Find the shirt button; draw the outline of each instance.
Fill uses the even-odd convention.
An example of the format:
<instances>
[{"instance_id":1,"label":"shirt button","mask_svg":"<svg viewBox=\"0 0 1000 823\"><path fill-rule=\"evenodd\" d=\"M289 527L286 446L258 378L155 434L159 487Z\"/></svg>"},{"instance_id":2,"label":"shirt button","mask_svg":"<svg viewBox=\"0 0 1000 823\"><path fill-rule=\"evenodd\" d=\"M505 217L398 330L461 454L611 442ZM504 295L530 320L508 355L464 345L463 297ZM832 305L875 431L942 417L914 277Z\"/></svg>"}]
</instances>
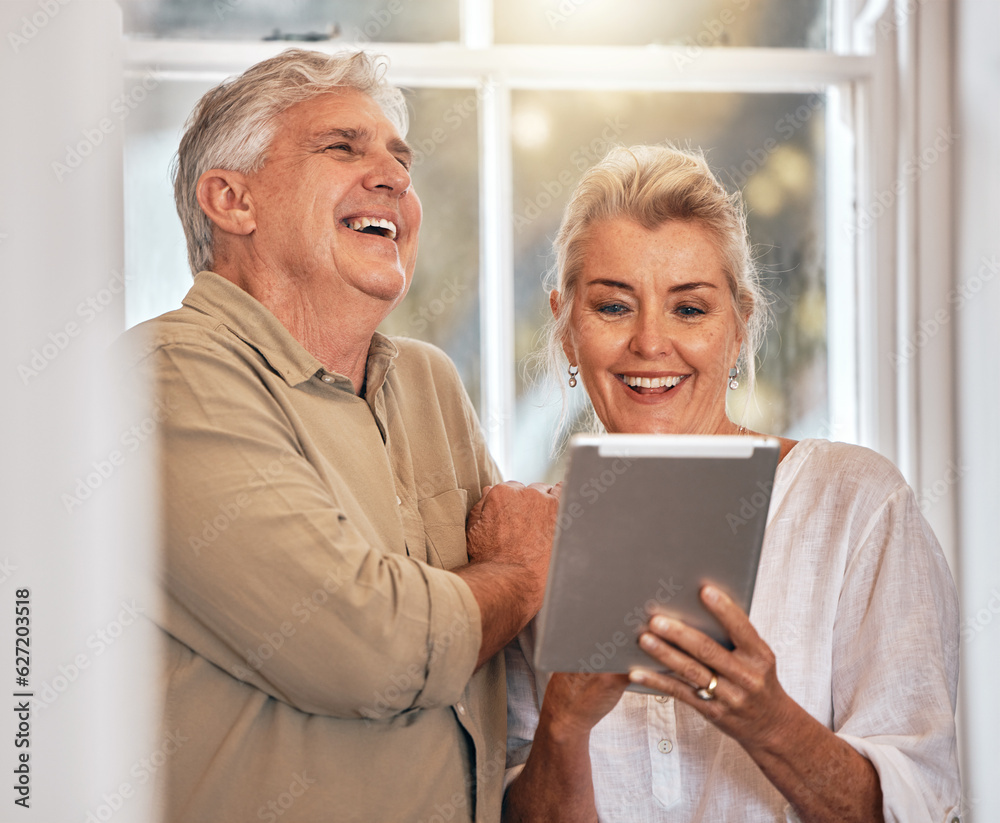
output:
<instances>
[{"instance_id":1,"label":"shirt button","mask_svg":"<svg viewBox=\"0 0 1000 823\"><path fill-rule=\"evenodd\" d=\"M463 704L459 703L455 705L458 712L460 715L464 715L466 711L466 710Z\"/></svg>"},{"instance_id":2,"label":"shirt button","mask_svg":"<svg viewBox=\"0 0 1000 823\"><path fill-rule=\"evenodd\" d=\"M326 374L327 375L323 375L322 380L326 383L331 384L333 383L335 379L332 375Z\"/></svg>"},{"instance_id":3,"label":"shirt button","mask_svg":"<svg viewBox=\"0 0 1000 823\"><path fill-rule=\"evenodd\" d=\"M402 504L402 500L401 499L397 494L396 499L397 505L401 505Z\"/></svg>"},{"instance_id":4,"label":"shirt button","mask_svg":"<svg viewBox=\"0 0 1000 823\"><path fill-rule=\"evenodd\" d=\"M672 742L666 739L664 739L658 742L657 748L662 754L667 754L671 752L673 747Z\"/></svg>"},{"instance_id":5,"label":"shirt button","mask_svg":"<svg viewBox=\"0 0 1000 823\"><path fill-rule=\"evenodd\" d=\"M655 698L656 701L660 703L665 703L670 699L668 696L664 695L657 695Z\"/></svg>"}]
</instances>

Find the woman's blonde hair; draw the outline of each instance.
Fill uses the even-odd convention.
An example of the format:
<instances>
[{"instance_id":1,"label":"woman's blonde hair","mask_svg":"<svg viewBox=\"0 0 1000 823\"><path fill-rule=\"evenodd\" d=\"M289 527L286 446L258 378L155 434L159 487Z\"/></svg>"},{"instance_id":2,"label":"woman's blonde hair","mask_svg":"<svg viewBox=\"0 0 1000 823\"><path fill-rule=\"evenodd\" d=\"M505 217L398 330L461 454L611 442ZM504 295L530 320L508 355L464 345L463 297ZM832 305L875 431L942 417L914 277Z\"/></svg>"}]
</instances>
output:
<instances>
[{"instance_id":1,"label":"woman's blonde hair","mask_svg":"<svg viewBox=\"0 0 1000 823\"><path fill-rule=\"evenodd\" d=\"M586 253L586 240L591 225L605 220L627 218L652 231L670 220L697 222L714 236L719 249L743 346L739 358L741 377L752 390L756 374L756 357L767 327L768 305L753 258L742 200L738 193L728 193L717 180L701 153L664 145L616 147L584 174L571 196L554 243L557 259L546 286L560 291L559 310L545 329L547 365L562 386L566 360L561 343L566 340L577 283Z\"/></svg>"}]
</instances>

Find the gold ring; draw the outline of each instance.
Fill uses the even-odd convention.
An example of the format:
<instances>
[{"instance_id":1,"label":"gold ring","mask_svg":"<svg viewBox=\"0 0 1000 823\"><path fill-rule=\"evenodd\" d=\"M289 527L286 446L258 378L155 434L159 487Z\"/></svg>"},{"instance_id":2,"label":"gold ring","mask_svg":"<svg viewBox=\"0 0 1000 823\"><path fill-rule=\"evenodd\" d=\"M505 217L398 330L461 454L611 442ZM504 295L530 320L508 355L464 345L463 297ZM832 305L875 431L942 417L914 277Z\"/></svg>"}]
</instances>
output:
<instances>
[{"instance_id":1,"label":"gold ring","mask_svg":"<svg viewBox=\"0 0 1000 823\"><path fill-rule=\"evenodd\" d=\"M710 682L706 687L697 689L695 693L699 698L706 701L715 699L715 692L718 682L717 675L713 672Z\"/></svg>"}]
</instances>

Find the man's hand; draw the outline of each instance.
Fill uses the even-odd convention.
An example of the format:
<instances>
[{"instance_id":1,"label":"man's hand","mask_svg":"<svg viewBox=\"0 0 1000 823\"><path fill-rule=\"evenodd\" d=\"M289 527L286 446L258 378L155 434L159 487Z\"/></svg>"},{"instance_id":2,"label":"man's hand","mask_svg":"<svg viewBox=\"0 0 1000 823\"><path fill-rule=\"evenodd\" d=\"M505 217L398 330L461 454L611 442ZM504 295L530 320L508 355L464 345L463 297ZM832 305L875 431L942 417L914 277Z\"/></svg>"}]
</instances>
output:
<instances>
[{"instance_id":1,"label":"man's hand","mask_svg":"<svg viewBox=\"0 0 1000 823\"><path fill-rule=\"evenodd\" d=\"M467 546L470 564L455 571L470 587L481 609L483 639L479 664L491 657L516 635L538 611L542 603L558 506L558 490L543 484L523 485L515 481L488 488L481 499L471 511L467 523Z\"/></svg>"},{"instance_id":2,"label":"man's hand","mask_svg":"<svg viewBox=\"0 0 1000 823\"><path fill-rule=\"evenodd\" d=\"M471 511L467 523L467 546L470 562L493 562L522 567L544 587L553 536L558 505L558 495L552 487L538 483L527 486L514 481L491 487Z\"/></svg>"}]
</instances>

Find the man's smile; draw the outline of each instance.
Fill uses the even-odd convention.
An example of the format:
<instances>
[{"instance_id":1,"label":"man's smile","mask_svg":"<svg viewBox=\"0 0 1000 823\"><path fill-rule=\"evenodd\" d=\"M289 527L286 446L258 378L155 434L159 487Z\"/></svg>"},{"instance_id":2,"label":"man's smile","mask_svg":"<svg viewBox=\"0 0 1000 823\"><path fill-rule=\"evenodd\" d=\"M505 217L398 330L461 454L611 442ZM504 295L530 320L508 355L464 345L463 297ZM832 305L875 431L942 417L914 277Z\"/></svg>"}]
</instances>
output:
<instances>
[{"instance_id":1,"label":"man's smile","mask_svg":"<svg viewBox=\"0 0 1000 823\"><path fill-rule=\"evenodd\" d=\"M345 219L342 224L357 232L369 234L374 234L394 240L397 234L397 228L395 223L390 220L383 218L371 217L356 217Z\"/></svg>"}]
</instances>

